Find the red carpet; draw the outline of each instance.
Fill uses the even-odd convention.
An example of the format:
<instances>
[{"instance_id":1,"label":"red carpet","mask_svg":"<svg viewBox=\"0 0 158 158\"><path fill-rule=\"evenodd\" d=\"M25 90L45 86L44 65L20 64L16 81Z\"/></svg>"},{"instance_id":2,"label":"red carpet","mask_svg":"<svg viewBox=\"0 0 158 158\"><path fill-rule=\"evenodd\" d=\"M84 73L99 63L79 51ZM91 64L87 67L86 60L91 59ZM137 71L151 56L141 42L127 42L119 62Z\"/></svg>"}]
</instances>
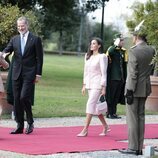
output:
<instances>
[{"instance_id":1,"label":"red carpet","mask_svg":"<svg viewBox=\"0 0 158 158\"><path fill-rule=\"evenodd\" d=\"M90 126L89 130L88 137L76 137L77 134L81 131L82 127L63 127L41 128L35 128L33 133L29 135L22 134L18 135L13 135L9 134L10 130L12 130L13 129L0 127L0 150L12 151L13 152L28 154L33 155L40 155L57 153L70 152L77 152L107 150L113 150L117 149L126 148L127 147L127 143L121 142L117 142L120 140L126 140L127 138L127 129L126 125L110 125L111 131L104 137L99 136L97 135L101 132L102 128L101 126ZM147 124L146 127L146 131L145 138L158 138L158 134L157 133L158 129L158 125L156 124Z\"/></svg>"}]
</instances>

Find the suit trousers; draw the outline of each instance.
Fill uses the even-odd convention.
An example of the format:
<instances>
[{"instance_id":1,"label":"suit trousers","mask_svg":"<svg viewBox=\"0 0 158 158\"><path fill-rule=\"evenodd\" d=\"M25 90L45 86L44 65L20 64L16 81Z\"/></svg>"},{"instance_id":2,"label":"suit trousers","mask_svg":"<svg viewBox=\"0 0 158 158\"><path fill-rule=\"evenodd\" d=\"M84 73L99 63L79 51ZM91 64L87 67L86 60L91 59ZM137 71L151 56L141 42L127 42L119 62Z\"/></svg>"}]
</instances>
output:
<instances>
[{"instance_id":1,"label":"suit trousers","mask_svg":"<svg viewBox=\"0 0 158 158\"><path fill-rule=\"evenodd\" d=\"M134 97L134 100L132 105L128 105L127 103L126 108L127 120L128 128L128 147L129 149L138 150L142 150L143 148L144 139L145 123L145 106L146 96L145 98L139 97Z\"/></svg>"},{"instance_id":2,"label":"suit trousers","mask_svg":"<svg viewBox=\"0 0 158 158\"><path fill-rule=\"evenodd\" d=\"M13 86L14 102L14 107L15 119L19 127L20 126L22 129L24 126L24 110L26 113L26 117L28 124L32 124L34 121L33 122L32 106L31 108L32 101L31 103L32 93L33 95L32 90L34 85L33 81L29 81L22 77L22 75L20 75L20 76L17 80L13 80Z\"/></svg>"}]
</instances>

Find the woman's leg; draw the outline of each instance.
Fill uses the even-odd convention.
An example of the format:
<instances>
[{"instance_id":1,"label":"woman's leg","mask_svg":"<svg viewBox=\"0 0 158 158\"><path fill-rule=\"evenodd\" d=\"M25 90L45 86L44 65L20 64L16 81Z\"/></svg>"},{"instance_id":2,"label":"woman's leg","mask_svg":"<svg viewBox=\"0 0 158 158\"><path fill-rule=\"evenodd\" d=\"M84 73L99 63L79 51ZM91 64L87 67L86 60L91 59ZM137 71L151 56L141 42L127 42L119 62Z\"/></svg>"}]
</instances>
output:
<instances>
[{"instance_id":1,"label":"woman's leg","mask_svg":"<svg viewBox=\"0 0 158 158\"><path fill-rule=\"evenodd\" d=\"M98 117L100 120L103 126L103 130L102 133L98 134L101 136L105 136L106 135L109 130L110 132L110 130L106 121L103 115L104 114L100 114L99 116L98 114Z\"/></svg>"},{"instance_id":2,"label":"woman's leg","mask_svg":"<svg viewBox=\"0 0 158 158\"><path fill-rule=\"evenodd\" d=\"M80 132L77 136L82 137L87 136L88 132L88 128L90 124L92 118L92 114L87 113L86 116L86 123L82 131L81 130L81 134Z\"/></svg>"},{"instance_id":3,"label":"woman's leg","mask_svg":"<svg viewBox=\"0 0 158 158\"><path fill-rule=\"evenodd\" d=\"M99 98L101 92L99 91L101 90L96 90L90 89L92 90L88 90L88 95L89 95L86 107L86 123L83 129L80 134L76 135L79 136L87 136L88 130L88 128L90 124L92 117L96 112L96 105Z\"/></svg>"},{"instance_id":4,"label":"woman's leg","mask_svg":"<svg viewBox=\"0 0 158 158\"><path fill-rule=\"evenodd\" d=\"M102 124L104 129L107 127L107 124L103 115L104 114L100 114L99 116L98 114L98 117L100 120Z\"/></svg>"},{"instance_id":5,"label":"woman's leg","mask_svg":"<svg viewBox=\"0 0 158 158\"><path fill-rule=\"evenodd\" d=\"M84 127L84 129L88 130L88 128L92 119L92 114L88 114L87 112L86 119L86 123Z\"/></svg>"}]
</instances>

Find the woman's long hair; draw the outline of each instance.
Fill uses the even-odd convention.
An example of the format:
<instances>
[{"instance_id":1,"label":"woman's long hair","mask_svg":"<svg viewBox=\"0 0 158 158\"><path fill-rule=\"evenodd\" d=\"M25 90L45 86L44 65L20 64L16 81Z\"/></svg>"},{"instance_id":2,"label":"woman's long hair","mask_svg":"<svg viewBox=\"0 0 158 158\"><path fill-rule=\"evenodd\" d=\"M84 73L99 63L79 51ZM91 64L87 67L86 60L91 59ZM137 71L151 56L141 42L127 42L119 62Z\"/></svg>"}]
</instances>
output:
<instances>
[{"instance_id":1,"label":"woman's long hair","mask_svg":"<svg viewBox=\"0 0 158 158\"><path fill-rule=\"evenodd\" d=\"M86 60L87 60L93 55L93 51L91 50L90 49L91 41L93 40L97 41L98 45L100 45L100 47L98 51L100 54L103 47L103 44L101 39L97 37L94 37L90 42L88 49Z\"/></svg>"}]
</instances>

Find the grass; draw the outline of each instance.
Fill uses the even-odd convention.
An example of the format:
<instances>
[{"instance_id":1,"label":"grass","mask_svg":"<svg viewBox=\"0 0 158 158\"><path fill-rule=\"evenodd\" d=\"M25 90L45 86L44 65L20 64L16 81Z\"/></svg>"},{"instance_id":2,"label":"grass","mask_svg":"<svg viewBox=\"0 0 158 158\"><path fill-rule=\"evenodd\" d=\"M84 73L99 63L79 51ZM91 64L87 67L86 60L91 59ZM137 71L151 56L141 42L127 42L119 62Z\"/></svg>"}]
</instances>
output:
<instances>
[{"instance_id":1,"label":"grass","mask_svg":"<svg viewBox=\"0 0 158 158\"><path fill-rule=\"evenodd\" d=\"M82 97L81 92L82 85L84 57L73 56L45 55L44 57L43 74L41 80L36 86L35 98L35 102L33 107L33 111L34 117L41 118L56 117L77 116L85 116L85 109L86 107L87 95ZM125 115L125 106L123 105L118 105L118 114ZM147 112L147 114L158 114L155 112Z\"/></svg>"},{"instance_id":2,"label":"grass","mask_svg":"<svg viewBox=\"0 0 158 158\"><path fill-rule=\"evenodd\" d=\"M59 116L57 117L68 116L81 116L85 114L85 105L87 98L87 96L83 97L81 94L82 81L83 71L83 63L84 59L83 57L69 56L47 55L45 55L44 60L43 73L42 78L39 84L36 85L35 104L33 107L33 112L35 117L52 117Z\"/></svg>"}]
</instances>

